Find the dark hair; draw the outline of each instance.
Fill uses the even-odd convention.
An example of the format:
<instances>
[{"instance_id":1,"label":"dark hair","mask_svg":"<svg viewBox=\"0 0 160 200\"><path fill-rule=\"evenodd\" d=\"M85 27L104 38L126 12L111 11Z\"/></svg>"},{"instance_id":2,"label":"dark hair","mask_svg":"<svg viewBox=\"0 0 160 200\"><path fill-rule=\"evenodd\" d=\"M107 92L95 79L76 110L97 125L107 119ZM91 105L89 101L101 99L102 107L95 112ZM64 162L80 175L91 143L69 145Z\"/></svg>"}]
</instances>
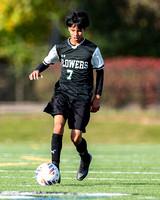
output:
<instances>
[{"instance_id":1,"label":"dark hair","mask_svg":"<svg viewBox=\"0 0 160 200\"><path fill-rule=\"evenodd\" d=\"M88 27L90 23L89 20L88 14L84 11L76 9L77 10L74 10L67 14L67 15L65 19L66 24L69 28L70 27L73 25L77 25L79 29L80 28L84 28Z\"/></svg>"}]
</instances>

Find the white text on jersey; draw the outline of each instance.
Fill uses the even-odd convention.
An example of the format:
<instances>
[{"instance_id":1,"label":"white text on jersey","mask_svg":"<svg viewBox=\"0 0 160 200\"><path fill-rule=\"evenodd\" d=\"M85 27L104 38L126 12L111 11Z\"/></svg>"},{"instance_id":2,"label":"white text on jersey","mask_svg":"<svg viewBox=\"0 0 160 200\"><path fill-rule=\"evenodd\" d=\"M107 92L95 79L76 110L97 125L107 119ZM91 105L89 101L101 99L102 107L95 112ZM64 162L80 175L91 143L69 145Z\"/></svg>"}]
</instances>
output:
<instances>
[{"instance_id":1,"label":"white text on jersey","mask_svg":"<svg viewBox=\"0 0 160 200\"><path fill-rule=\"evenodd\" d=\"M88 69L88 62L87 62L76 60L61 59L61 66L64 67L68 68L81 69Z\"/></svg>"}]
</instances>

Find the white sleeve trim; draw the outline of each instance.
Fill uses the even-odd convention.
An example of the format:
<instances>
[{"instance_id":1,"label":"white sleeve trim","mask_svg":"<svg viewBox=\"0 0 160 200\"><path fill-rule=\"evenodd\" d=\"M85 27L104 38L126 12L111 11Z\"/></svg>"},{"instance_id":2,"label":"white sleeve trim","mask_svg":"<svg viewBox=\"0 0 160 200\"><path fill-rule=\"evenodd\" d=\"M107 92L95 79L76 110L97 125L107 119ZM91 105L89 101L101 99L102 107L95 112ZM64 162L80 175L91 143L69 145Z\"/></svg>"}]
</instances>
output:
<instances>
[{"instance_id":1,"label":"white sleeve trim","mask_svg":"<svg viewBox=\"0 0 160 200\"><path fill-rule=\"evenodd\" d=\"M56 44L50 51L47 57L46 56L43 62L45 65L48 65L56 63L58 60L59 62L59 58L56 48Z\"/></svg>"},{"instance_id":2,"label":"white sleeve trim","mask_svg":"<svg viewBox=\"0 0 160 200\"><path fill-rule=\"evenodd\" d=\"M93 67L93 69L95 69L99 70L104 68L104 62L102 56L98 47L97 47L94 52L92 56L91 63Z\"/></svg>"}]
</instances>

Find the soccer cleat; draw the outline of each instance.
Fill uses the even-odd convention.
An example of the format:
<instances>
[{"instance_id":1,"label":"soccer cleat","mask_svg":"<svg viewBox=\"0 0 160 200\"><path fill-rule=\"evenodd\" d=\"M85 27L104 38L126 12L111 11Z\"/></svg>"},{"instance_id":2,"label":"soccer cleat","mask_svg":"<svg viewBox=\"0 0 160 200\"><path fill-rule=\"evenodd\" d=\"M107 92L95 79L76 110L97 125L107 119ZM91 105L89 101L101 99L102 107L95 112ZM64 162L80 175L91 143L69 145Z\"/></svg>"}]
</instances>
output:
<instances>
[{"instance_id":1,"label":"soccer cleat","mask_svg":"<svg viewBox=\"0 0 160 200\"><path fill-rule=\"evenodd\" d=\"M52 165L53 164L58 168L59 172L59 180L56 182L60 184L61 180L60 172L59 168L59 164L56 163L58 162L52 161Z\"/></svg>"},{"instance_id":2,"label":"soccer cleat","mask_svg":"<svg viewBox=\"0 0 160 200\"><path fill-rule=\"evenodd\" d=\"M90 163L92 159L92 158L91 154L87 153L89 154L89 158L86 162L86 159L85 161L82 159L81 158L79 169L77 173L77 180L80 181L81 181L87 176L90 164Z\"/></svg>"}]
</instances>

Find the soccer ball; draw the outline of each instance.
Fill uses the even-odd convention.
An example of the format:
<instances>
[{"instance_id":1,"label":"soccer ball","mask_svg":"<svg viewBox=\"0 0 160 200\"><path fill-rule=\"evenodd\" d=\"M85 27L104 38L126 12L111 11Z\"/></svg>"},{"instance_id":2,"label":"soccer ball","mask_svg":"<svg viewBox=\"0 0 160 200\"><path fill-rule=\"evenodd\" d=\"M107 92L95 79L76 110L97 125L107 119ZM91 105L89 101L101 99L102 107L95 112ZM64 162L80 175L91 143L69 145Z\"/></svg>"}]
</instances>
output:
<instances>
[{"instance_id":1,"label":"soccer ball","mask_svg":"<svg viewBox=\"0 0 160 200\"><path fill-rule=\"evenodd\" d=\"M59 171L57 167L53 164L49 163L44 163L42 164L37 168L36 173L36 178L37 182L41 185L53 185L57 183L59 179Z\"/></svg>"}]
</instances>

